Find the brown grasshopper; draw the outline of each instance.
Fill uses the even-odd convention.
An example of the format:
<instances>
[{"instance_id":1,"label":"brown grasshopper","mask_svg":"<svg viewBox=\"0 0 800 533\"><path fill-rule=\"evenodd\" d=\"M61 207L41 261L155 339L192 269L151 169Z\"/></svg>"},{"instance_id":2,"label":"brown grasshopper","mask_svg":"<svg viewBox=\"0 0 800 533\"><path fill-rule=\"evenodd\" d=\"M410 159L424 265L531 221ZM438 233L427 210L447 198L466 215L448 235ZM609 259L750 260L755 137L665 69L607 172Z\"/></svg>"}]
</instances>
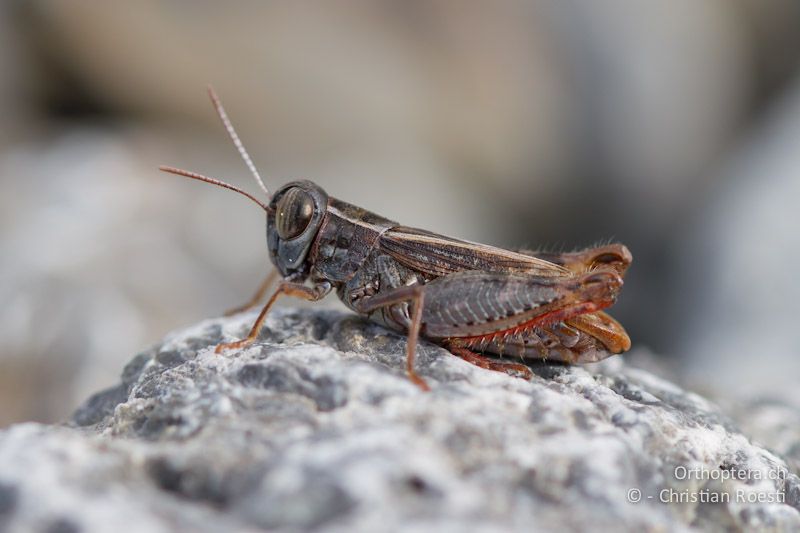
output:
<instances>
[{"instance_id":1,"label":"brown grasshopper","mask_svg":"<svg viewBox=\"0 0 800 533\"><path fill-rule=\"evenodd\" d=\"M233 142L268 199L267 204L231 184L173 167L159 167L164 171L231 189L251 199L267 212L266 231L270 258L277 269L262 283L253 299L235 312L253 307L263 298L277 272L282 278L245 339L217 345L216 353L254 344L268 312L279 296L287 295L317 302L335 289L340 300L353 311L407 334L406 372L411 380L426 391L429 386L414 370L415 351L419 336L444 347L453 354L483 368L528 378L533 375L526 365L491 359L481 354L518 356L522 359L548 359L570 363L589 363L629 350L630 339L620 324L601 310L614 303L633 257L624 245L614 244L568 253L540 253L529 251L512 251L456 239L402 225L361 208L329 196L319 185L307 180L289 182L270 195L212 88L208 94Z\"/></svg>"}]
</instances>

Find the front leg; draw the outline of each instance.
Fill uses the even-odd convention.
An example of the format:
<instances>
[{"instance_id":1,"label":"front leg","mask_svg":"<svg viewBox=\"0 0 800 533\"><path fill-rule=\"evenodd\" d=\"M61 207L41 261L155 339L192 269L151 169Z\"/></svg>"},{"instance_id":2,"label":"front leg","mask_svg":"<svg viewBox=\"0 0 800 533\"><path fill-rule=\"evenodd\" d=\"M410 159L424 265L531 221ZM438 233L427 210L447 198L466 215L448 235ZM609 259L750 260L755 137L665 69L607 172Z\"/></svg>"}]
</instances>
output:
<instances>
[{"instance_id":1,"label":"front leg","mask_svg":"<svg viewBox=\"0 0 800 533\"><path fill-rule=\"evenodd\" d=\"M310 288L302 284L283 280L270 298L262 310L248 335L245 339L228 343L219 344L215 349L215 353L219 354L228 349L240 349L248 346L255 342L268 312L278 297L284 294L304 299L308 301L317 301L321 299L330 292L332 287L330 283L326 281L321 282Z\"/></svg>"}]
</instances>

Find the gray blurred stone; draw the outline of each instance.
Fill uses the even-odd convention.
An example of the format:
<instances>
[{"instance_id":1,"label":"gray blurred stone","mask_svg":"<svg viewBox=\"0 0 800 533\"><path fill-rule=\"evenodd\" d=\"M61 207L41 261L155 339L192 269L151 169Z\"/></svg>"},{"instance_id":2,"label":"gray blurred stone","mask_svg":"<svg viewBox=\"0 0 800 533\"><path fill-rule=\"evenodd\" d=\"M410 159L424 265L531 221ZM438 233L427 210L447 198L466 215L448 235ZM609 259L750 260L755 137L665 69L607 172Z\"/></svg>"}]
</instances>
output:
<instances>
[{"instance_id":1,"label":"gray blurred stone","mask_svg":"<svg viewBox=\"0 0 800 533\"><path fill-rule=\"evenodd\" d=\"M0 520L9 530L120 531L324 530L329 531L522 531L562 529L673 530L763 527L786 531L800 527L800 481L795 468L776 455L749 442L720 411L706 400L615 358L589 368L538 363L530 382L477 368L426 342L419 347L419 370L432 384L432 393L422 393L403 376L403 337L351 315L332 311L280 310L271 314L259 344L221 357L210 348L221 340L244 335L254 315L207 321L169 336L160 344L137 356L124 370L120 384L85 401L67 426L16 425L0 433ZM730 495L731 503L659 503L664 490L687 495ZM739 479L707 479L679 473L681 468L736 475ZM738 503L737 492L780 499L786 503ZM635 505L626 500L631 489L642 490L643 501Z\"/></svg>"},{"instance_id":2,"label":"gray blurred stone","mask_svg":"<svg viewBox=\"0 0 800 533\"><path fill-rule=\"evenodd\" d=\"M677 352L685 356L686 382L700 384L716 395L733 399L781 391L796 391L800 382L800 346L797 341L797 318L800 314L800 285L797 281L796 266L800 260L800 212L797 208L800 195L800 152L796 149L800 134L800 77L793 88L766 118L762 128L744 143L745 148L731 158L722 172L725 184L712 191L702 218L687 221L687 239L678 252L683 268L683 275L675 300L680 302L680 324L673 332Z\"/></svg>"},{"instance_id":3,"label":"gray blurred stone","mask_svg":"<svg viewBox=\"0 0 800 533\"><path fill-rule=\"evenodd\" d=\"M215 187L195 187L186 180L160 173L156 167L160 162L176 161L175 151L153 131L112 131L99 127L70 129L44 142L23 143L5 153L0 146L0 323L0 427L19 421L53 422L67 418L73 406L94 391L113 383L132 352L177 326L210 316L246 297L264 275L268 264L262 211L242 209L242 199Z\"/></svg>"}]
</instances>

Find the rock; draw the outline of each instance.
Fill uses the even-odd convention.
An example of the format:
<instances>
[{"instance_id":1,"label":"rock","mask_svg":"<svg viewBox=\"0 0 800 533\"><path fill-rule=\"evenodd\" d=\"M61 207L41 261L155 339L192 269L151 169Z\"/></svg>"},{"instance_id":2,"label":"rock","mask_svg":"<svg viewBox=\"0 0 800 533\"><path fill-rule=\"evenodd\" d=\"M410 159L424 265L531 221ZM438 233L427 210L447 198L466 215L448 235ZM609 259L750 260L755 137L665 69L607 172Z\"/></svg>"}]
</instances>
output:
<instances>
[{"instance_id":1,"label":"rock","mask_svg":"<svg viewBox=\"0 0 800 533\"><path fill-rule=\"evenodd\" d=\"M259 344L221 357L210 348L221 340L244 335L254 315L206 321L173 335L131 361L117 386L89 398L63 427L24 423L0 432L0 526L12 531L288 531L322 529L328 531L521 531L571 529L679 530L760 527L786 531L800 528L800 482L796 465L753 443L713 403L616 358L585 368L535 362L531 382L477 368L426 342L419 347L418 369L432 384L432 392L423 393L403 376L404 338L354 316L334 311L285 309L271 313ZM663 499L681 499L685 503L663 504Z\"/></svg>"},{"instance_id":2,"label":"rock","mask_svg":"<svg viewBox=\"0 0 800 533\"><path fill-rule=\"evenodd\" d=\"M775 390L769 395L764 394L756 397L746 397L731 407L731 411L737 420L741 420L740 426L746 434L780 455L794 472L800 471L800 395L797 390Z\"/></svg>"}]
</instances>

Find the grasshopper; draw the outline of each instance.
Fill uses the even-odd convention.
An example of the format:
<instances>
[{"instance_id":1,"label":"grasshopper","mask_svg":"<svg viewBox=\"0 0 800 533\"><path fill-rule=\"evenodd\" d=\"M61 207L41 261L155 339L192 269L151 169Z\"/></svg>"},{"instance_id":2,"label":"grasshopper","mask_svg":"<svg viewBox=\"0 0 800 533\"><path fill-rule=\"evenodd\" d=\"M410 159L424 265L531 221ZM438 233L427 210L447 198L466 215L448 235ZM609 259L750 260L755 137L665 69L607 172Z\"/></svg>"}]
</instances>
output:
<instances>
[{"instance_id":1,"label":"grasshopper","mask_svg":"<svg viewBox=\"0 0 800 533\"><path fill-rule=\"evenodd\" d=\"M232 141L268 199L266 203L232 185L210 177L172 167L161 166L160 170L213 184L241 193L266 211L266 233L269 256L275 268L248 303L233 312L256 306L263 298L278 273L281 279L245 339L217 345L216 353L248 346L256 341L267 314L278 297L286 295L317 302L334 290L347 308L407 335L406 372L411 381L426 391L429 387L413 366L419 337L446 348L453 354L480 367L529 379L533 374L528 366L485 356L512 355L524 359L546 359L575 364L594 362L630 349L630 339L621 325L602 310L615 302L633 256L623 244L612 244L569 253L548 253L522 250L514 251L457 239L406 226L328 195L320 186L309 180L291 181L270 194L234 129L216 93L209 87L209 96Z\"/></svg>"}]
</instances>

